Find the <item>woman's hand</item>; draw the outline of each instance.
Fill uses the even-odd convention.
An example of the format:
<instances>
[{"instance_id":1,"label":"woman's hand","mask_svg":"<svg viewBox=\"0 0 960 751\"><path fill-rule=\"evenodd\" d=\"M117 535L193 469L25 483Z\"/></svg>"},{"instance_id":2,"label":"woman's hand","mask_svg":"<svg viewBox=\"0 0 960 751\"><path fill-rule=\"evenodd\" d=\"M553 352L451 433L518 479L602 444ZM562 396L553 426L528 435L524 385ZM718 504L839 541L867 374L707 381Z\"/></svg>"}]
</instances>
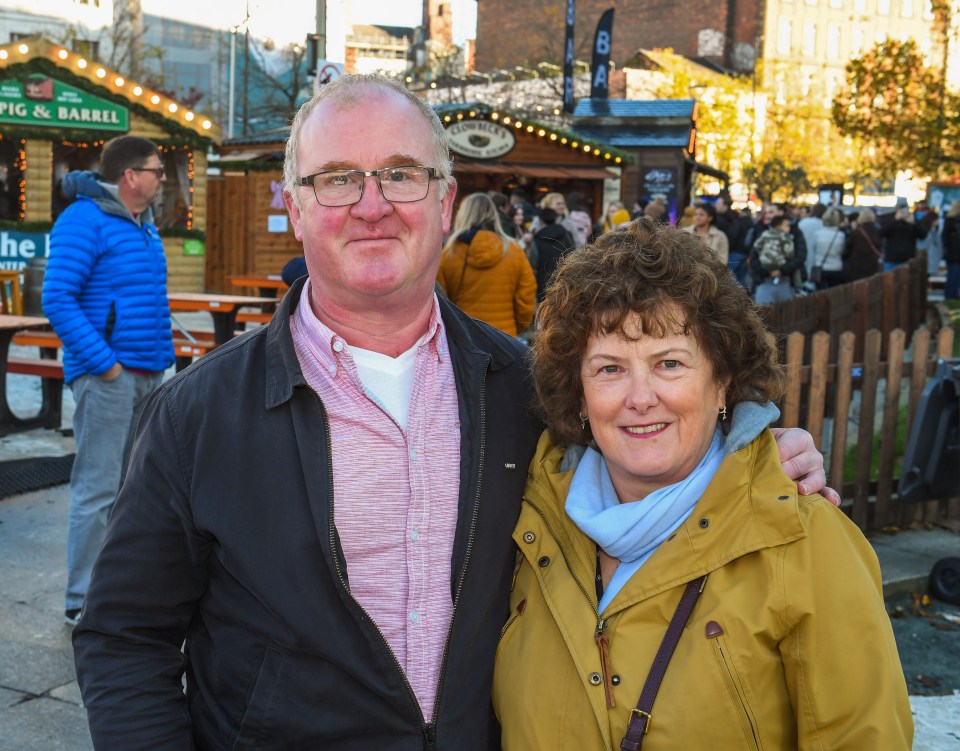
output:
<instances>
[{"instance_id":1,"label":"woman's hand","mask_svg":"<svg viewBox=\"0 0 960 751\"><path fill-rule=\"evenodd\" d=\"M806 430L795 428L771 428L772 432L777 441L780 457L785 473L798 483L798 492L803 495L819 492L829 501L836 506L840 505L840 496L836 491L827 486L822 454L817 450L812 437Z\"/></svg>"}]
</instances>

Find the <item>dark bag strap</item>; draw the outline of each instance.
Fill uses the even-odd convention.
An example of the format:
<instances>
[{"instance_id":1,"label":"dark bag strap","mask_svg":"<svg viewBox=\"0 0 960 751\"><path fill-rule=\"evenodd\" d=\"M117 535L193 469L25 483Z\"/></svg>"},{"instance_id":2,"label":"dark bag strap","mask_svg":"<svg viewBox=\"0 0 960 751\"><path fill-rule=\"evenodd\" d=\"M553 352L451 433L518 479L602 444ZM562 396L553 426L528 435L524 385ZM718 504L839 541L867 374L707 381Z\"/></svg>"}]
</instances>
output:
<instances>
[{"instance_id":1,"label":"dark bag strap","mask_svg":"<svg viewBox=\"0 0 960 751\"><path fill-rule=\"evenodd\" d=\"M632 709L629 723L625 735L620 744L621 751L639 751L645 734L649 729L652 720L651 711L657 694L669 663L698 598L702 592L707 576L705 575L688 583L666 632L649 672L636 707Z\"/></svg>"},{"instance_id":2,"label":"dark bag strap","mask_svg":"<svg viewBox=\"0 0 960 751\"><path fill-rule=\"evenodd\" d=\"M877 257L882 257L881 252L877 248L870 237L862 227L858 227L858 229L861 234L867 241L870 247Z\"/></svg>"}]
</instances>

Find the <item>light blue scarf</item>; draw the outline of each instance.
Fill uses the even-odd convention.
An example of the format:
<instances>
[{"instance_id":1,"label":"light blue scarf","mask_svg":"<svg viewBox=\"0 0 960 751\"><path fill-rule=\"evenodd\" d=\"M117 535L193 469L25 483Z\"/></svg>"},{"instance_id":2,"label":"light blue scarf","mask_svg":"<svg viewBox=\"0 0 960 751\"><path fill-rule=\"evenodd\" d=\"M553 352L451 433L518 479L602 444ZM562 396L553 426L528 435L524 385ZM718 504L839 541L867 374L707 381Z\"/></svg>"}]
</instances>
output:
<instances>
[{"instance_id":1,"label":"light blue scarf","mask_svg":"<svg viewBox=\"0 0 960 751\"><path fill-rule=\"evenodd\" d=\"M602 613L623 586L643 564L660 544L679 528L688 517L713 478L725 455L724 437L719 427L704 457L693 471L683 480L655 491L641 501L620 503L614 488L603 456L593 448L587 448L574 473L565 506L568 515L586 535L596 542L609 555L621 562L605 591L597 609Z\"/></svg>"}]
</instances>

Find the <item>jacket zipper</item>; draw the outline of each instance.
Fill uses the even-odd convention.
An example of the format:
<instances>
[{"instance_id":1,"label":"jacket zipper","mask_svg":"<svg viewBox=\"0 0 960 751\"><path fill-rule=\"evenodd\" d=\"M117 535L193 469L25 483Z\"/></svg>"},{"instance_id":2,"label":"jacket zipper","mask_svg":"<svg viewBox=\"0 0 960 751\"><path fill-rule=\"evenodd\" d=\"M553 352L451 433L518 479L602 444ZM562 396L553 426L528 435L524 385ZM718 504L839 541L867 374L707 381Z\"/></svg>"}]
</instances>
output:
<instances>
[{"instance_id":1,"label":"jacket zipper","mask_svg":"<svg viewBox=\"0 0 960 751\"><path fill-rule=\"evenodd\" d=\"M754 748L759 751L760 746L755 725L748 708L747 701L740 688L726 655L722 631L711 638L714 642L720 665L730 686L740 705L741 712L750 730Z\"/></svg>"},{"instance_id":2,"label":"jacket zipper","mask_svg":"<svg viewBox=\"0 0 960 751\"><path fill-rule=\"evenodd\" d=\"M612 675L609 663L609 643L606 632L609 619L599 618L597 628L595 634L595 640L598 646L600 653L606 705L608 709L616 708L616 704L612 680Z\"/></svg>"},{"instance_id":3,"label":"jacket zipper","mask_svg":"<svg viewBox=\"0 0 960 751\"><path fill-rule=\"evenodd\" d=\"M606 632L610 618L601 618L598 613L597 626L594 637L600 653L605 696L607 708L616 708L614 690L609 662L609 644ZM551 536L561 549L560 543L550 523L542 511L529 497L524 496L528 503L538 514L541 518ZM572 578L592 609L596 611L598 606L594 604L583 584L571 570Z\"/></svg>"},{"instance_id":4,"label":"jacket zipper","mask_svg":"<svg viewBox=\"0 0 960 751\"><path fill-rule=\"evenodd\" d=\"M426 723L419 702L395 653L385 638L382 631L359 602L353 597L339 561L339 553L336 543L334 516L334 501L332 447L330 441L330 433L329 420L321 398L316 397L320 405L324 421L327 454L328 460L327 464L329 481L328 489L329 533L329 542L335 568L341 584L350 598L379 636L380 640L390 656L397 671L401 677L412 704L415 708L420 719L422 730L427 751L433 748L435 737L435 730L432 725Z\"/></svg>"},{"instance_id":5,"label":"jacket zipper","mask_svg":"<svg viewBox=\"0 0 960 751\"><path fill-rule=\"evenodd\" d=\"M477 523L485 460L486 416L485 389L486 379L489 362L489 357L481 375L479 405L479 462L473 510L464 560L454 597L453 608L444 645L431 725L433 733L430 739L431 744L435 739L435 731L437 714L440 703L440 697L444 681L450 642L452 635L453 627L467 569L471 556Z\"/></svg>"}]
</instances>

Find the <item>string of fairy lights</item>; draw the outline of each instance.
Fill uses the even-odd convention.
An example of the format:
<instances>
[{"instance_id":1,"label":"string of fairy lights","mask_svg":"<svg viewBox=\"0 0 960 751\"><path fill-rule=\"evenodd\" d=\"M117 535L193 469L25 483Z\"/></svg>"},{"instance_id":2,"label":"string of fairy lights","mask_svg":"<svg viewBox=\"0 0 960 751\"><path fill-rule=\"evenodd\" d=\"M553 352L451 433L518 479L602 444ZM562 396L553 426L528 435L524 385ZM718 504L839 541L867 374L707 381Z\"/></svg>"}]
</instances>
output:
<instances>
[{"instance_id":1,"label":"string of fairy lights","mask_svg":"<svg viewBox=\"0 0 960 751\"><path fill-rule=\"evenodd\" d=\"M45 57L52 61L72 65L80 75L102 85L107 85L118 94L138 103L166 118L180 119L187 127L199 133L213 129L213 123L165 96L126 79L121 75L109 73L106 68L99 66L93 67L87 58L38 39L33 48L26 42L0 49L0 64L19 62L17 55L24 57ZM196 174L194 146L160 143L158 147L164 160L169 156L184 154L186 163L187 193L188 197L184 211L186 230L192 230L194 226L195 196L194 182ZM26 138L20 138L17 160L10 166L19 173L17 215L22 222L27 216L27 195L26 191L27 161ZM99 149L106 141L102 138L75 140L61 137L60 145L65 148L84 150ZM49 152L51 175L53 167L53 149Z\"/></svg>"},{"instance_id":2,"label":"string of fairy lights","mask_svg":"<svg viewBox=\"0 0 960 751\"><path fill-rule=\"evenodd\" d=\"M127 81L123 76L111 74L102 66L92 67L91 62L81 55L62 48L42 43L43 48L50 47L49 54L43 55L43 50L34 49L34 54L48 57L55 62L59 61L74 66L79 74L103 84L107 84L118 93L168 116L173 115L183 120L190 128L209 132L213 127L212 121L207 118L198 119L199 115L158 92L149 90L134 82ZM15 62L14 52L25 58L32 52L30 44L23 42L10 49L0 49L0 61Z\"/></svg>"}]
</instances>

